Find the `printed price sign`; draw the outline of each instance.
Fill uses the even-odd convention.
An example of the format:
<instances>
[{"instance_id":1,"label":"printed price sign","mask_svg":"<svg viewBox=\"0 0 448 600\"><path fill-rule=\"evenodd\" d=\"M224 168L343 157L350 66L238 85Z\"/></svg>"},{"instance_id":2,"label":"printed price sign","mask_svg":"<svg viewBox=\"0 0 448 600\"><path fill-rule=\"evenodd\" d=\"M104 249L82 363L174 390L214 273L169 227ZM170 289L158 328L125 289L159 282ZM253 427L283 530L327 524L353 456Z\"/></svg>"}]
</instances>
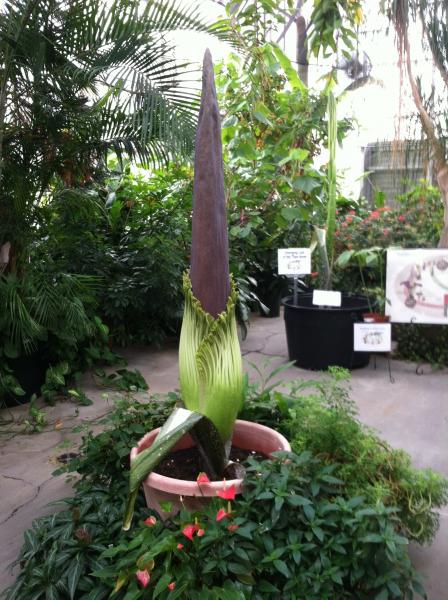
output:
<instances>
[{"instance_id":1,"label":"printed price sign","mask_svg":"<svg viewBox=\"0 0 448 600\"><path fill-rule=\"evenodd\" d=\"M311 252L309 248L288 248L286 249L278 249L278 274L292 276L311 274Z\"/></svg>"},{"instance_id":2,"label":"printed price sign","mask_svg":"<svg viewBox=\"0 0 448 600\"><path fill-rule=\"evenodd\" d=\"M391 323L354 323L354 350L362 352L391 352Z\"/></svg>"},{"instance_id":3,"label":"printed price sign","mask_svg":"<svg viewBox=\"0 0 448 600\"><path fill-rule=\"evenodd\" d=\"M318 290L313 290L313 299L312 301L314 305L324 306L328 306L341 307L341 292L336 291Z\"/></svg>"}]
</instances>

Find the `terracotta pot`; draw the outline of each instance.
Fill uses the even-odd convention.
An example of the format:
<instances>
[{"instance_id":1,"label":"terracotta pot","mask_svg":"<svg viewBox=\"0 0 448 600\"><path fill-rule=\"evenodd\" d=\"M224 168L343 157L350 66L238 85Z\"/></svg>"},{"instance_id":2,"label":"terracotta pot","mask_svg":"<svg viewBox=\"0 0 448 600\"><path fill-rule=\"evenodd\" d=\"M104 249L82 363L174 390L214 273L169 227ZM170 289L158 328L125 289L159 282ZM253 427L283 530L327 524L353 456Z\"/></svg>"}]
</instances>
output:
<instances>
[{"instance_id":1,"label":"terracotta pot","mask_svg":"<svg viewBox=\"0 0 448 600\"><path fill-rule=\"evenodd\" d=\"M216 497L217 492L224 487L221 481L198 485L196 481L189 481L167 477L152 472L143 483L143 487L148 507L154 509L160 516L164 520L178 513L182 507L192 511L201 509L211 497ZM292 451L288 441L280 434L274 430L262 425L250 421L236 420L232 441L232 444L242 449L251 450L270 456L276 451ZM160 429L155 429L145 435L131 451L131 461L143 450L151 446ZM185 435L172 450L174 451L192 447L194 443L190 435ZM225 482L228 487L234 485L238 494L241 492L243 479L236 479ZM160 506L161 502L171 502L171 512L165 512Z\"/></svg>"},{"instance_id":2,"label":"terracotta pot","mask_svg":"<svg viewBox=\"0 0 448 600\"><path fill-rule=\"evenodd\" d=\"M368 313L363 313L362 317L363 317L364 322L369 323L388 323L390 320L390 316L379 314L381 313L370 312Z\"/></svg>"}]
</instances>

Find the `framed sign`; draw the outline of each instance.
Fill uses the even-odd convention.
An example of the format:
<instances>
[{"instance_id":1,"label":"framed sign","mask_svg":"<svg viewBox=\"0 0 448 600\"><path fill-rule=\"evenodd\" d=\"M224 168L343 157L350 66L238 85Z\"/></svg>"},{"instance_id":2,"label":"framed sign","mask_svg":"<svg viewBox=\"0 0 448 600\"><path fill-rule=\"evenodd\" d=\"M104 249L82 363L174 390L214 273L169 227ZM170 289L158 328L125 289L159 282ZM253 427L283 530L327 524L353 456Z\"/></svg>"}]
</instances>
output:
<instances>
[{"instance_id":1,"label":"framed sign","mask_svg":"<svg viewBox=\"0 0 448 600\"><path fill-rule=\"evenodd\" d=\"M278 274L292 276L311 274L311 252L309 248L288 248L286 249L278 249Z\"/></svg>"},{"instance_id":2,"label":"framed sign","mask_svg":"<svg viewBox=\"0 0 448 600\"><path fill-rule=\"evenodd\" d=\"M341 292L337 291L319 290L313 290L313 296L312 303L315 305L324 306L328 306L341 307Z\"/></svg>"},{"instance_id":3,"label":"framed sign","mask_svg":"<svg viewBox=\"0 0 448 600\"><path fill-rule=\"evenodd\" d=\"M409 323L410 322L421 323L448 324L448 249L388 249L387 254L386 295L386 312L393 322Z\"/></svg>"},{"instance_id":4,"label":"framed sign","mask_svg":"<svg viewBox=\"0 0 448 600\"><path fill-rule=\"evenodd\" d=\"M354 350L360 352L391 352L391 323L354 323Z\"/></svg>"}]
</instances>

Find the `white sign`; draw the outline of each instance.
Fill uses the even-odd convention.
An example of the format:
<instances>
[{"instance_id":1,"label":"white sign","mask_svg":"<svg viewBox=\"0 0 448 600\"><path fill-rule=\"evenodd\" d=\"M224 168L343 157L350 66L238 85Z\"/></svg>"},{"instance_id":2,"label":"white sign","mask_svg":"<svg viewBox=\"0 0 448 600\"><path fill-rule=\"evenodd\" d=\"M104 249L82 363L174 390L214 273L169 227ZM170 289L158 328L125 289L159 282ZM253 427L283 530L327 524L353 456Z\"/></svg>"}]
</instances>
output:
<instances>
[{"instance_id":1,"label":"white sign","mask_svg":"<svg viewBox=\"0 0 448 600\"><path fill-rule=\"evenodd\" d=\"M289 248L285 249L278 249L278 273L281 275L287 275L292 276L310 274L311 272L311 252L309 248Z\"/></svg>"},{"instance_id":2,"label":"white sign","mask_svg":"<svg viewBox=\"0 0 448 600\"><path fill-rule=\"evenodd\" d=\"M418 249L400 250L388 249L387 254L386 299L386 313L391 317L391 321L405 323L413 322L420 323L448 324L448 249Z\"/></svg>"},{"instance_id":3,"label":"white sign","mask_svg":"<svg viewBox=\"0 0 448 600\"><path fill-rule=\"evenodd\" d=\"M391 352L391 323L354 323L354 350L364 352Z\"/></svg>"},{"instance_id":4,"label":"white sign","mask_svg":"<svg viewBox=\"0 0 448 600\"><path fill-rule=\"evenodd\" d=\"M314 305L324 306L328 306L341 307L341 292L336 291L320 290L313 290L313 299L312 301Z\"/></svg>"}]
</instances>

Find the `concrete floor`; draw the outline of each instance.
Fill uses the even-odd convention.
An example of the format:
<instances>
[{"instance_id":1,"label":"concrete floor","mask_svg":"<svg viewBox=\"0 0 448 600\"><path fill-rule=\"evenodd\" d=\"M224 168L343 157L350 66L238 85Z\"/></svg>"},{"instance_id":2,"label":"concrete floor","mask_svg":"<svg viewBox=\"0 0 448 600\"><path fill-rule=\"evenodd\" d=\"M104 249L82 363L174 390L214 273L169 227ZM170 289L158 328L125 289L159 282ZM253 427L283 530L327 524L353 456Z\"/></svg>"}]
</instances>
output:
<instances>
[{"instance_id":1,"label":"concrete floor","mask_svg":"<svg viewBox=\"0 0 448 600\"><path fill-rule=\"evenodd\" d=\"M51 474L58 464L57 456L75 449L82 433L72 432L73 427L82 423L96 430L101 428L96 422L111 409L114 392L105 395L105 390L97 386L90 376L86 376L82 387L94 403L91 407L79 407L69 402L59 402L55 407L44 407L48 424L42 434L23 434L23 421L27 415L27 406L0 411L0 555L0 592L12 582L17 569L12 571L7 567L17 556L25 531L36 517L50 513L54 510L49 503L72 494L71 488L63 477L54 478ZM378 358L375 370L372 360L370 367L352 372L352 395L358 406L361 420L379 431L391 445L405 449L412 456L415 466L432 468L448 476L448 370L433 372L429 366L424 366L422 374L416 375L416 365L394 360L390 362L395 382L391 384L385 358ZM288 361L283 318L268 319L254 317L247 338L242 344L246 367L252 379L257 379L255 365L265 373ZM441 512L441 527L433 545L428 548L412 547L412 556L416 567L424 574L429 600L446 600L448 596L448 507ZM151 393L166 392L176 388L178 383L177 360L177 347L172 344L157 352L147 348L134 348L125 352L130 369L138 368L149 383ZM291 366L280 375L281 379L315 379L321 375Z\"/></svg>"}]
</instances>

